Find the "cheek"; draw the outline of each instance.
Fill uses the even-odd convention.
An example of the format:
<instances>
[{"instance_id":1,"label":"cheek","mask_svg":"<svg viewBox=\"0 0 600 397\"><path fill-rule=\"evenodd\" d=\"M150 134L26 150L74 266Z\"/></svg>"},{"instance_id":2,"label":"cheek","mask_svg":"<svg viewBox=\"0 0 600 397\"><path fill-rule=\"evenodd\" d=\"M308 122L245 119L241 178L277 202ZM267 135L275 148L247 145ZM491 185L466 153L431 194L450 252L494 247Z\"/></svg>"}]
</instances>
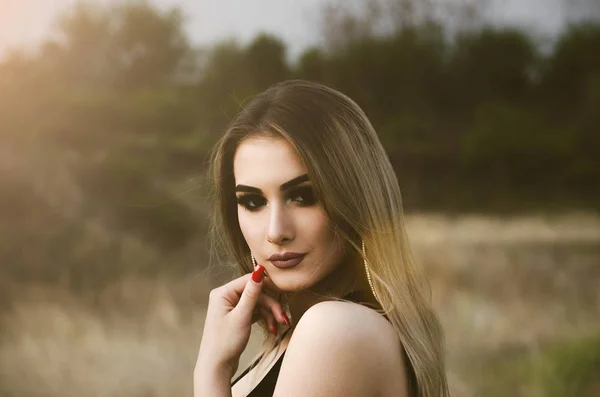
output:
<instances>
[{"instance_id":1,"label":"cheek","mask_svg":"<svg viewBox=\"0 0 600 397\"><path fill-rule=\"evenodd\" d=\"M244 210L238 210L238 220L241 231L246 241L250 246L259 234L259 226L257 223L255 214L251 214Z\"/></svg>"},{"instance_id":2,"label":"cheek","mask_svg":"<svg viewBox=\"0 0 600 397\"><path fill-rule=\"evenodd\" d=\"M334 240L335 234L331 224L325 213L319 209L306 216L301 217L300 220L301 225L299 225L305 234L309 236L315 245L329 245Z\"/></svg>"}]
</instances>

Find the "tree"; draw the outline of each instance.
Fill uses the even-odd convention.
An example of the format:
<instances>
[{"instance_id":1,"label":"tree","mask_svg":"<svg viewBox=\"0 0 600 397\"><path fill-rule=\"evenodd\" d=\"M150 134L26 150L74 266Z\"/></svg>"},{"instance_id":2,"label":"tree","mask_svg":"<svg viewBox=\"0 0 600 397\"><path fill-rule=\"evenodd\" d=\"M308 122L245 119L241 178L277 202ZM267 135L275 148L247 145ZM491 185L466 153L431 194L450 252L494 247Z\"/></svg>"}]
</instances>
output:
<instances>
[{"instance_id":1,"label":"tree","mask_svg":"<svg viewBox=\"0 0 600 397\"><path fill-rule=\"evenodd\" d=\"M480 103L491 100L495 101L520 102L526 99L532 84L532 78L538 57L537 51L530 38L520 31L508 28L502 29L487 28L480 31L462 33L457 36L448 67L448 78L453 99L453 108L469 113Z\"/></svg>"},{"instance_id":2,"label":"tree","mask_svg":"<svg viewBox=\"0 0 600 397\"><path fill-rule=\"evenodd\" d=\"M327 72L327 59L323 51L319 48L314 47L304 51L300 56L297 67L297 72L300 78L315 81L326 82L327 78L326 74Z\"/></svg>"},{"instance_id":3,"label":"tree","mask_svg":"<svg viewBox=\"0 0 600 397\"><path fill-rule=\"evenodd\" d=\"M286 61L285 46L280 40L273 36L262 34L256 37L245 51L245 61L248 72L248 76L257 90L263 90L272 84L286 79L290 74L288 66Z\"/></svg>"},{"instance_id":4,"label":"tree","mask_svg":"<svg viewBox=\"0 0 600 397\"><path fill-rule=\"evenodd\" d=\"M103 87L111 86L126 89L146 88L164 84L176 78L180 66L190 54L191 50L183 30L183 20L181 11L176 8L162 12L143 2L129 2L114 6L101 6L90 3L80 2L58 21L58 39L52 54L55 73L61 74L63 82L67 82L71 85Z\"/></svg>"},{"instance_id":5,"label":"tree","mask_svg":"<svg viewBox=\"0 0 600 397\"><path fill-rule=\"evenodd\" d=\"M575 111L581 106L590 82L598 76L600 68L600 25L591 23L584 23L570 26L558 39L552 54L546 63L541 76L540 89L540 101L549 105L553 113L562 117L566 114Z\"/></svg>"}]
</instances>

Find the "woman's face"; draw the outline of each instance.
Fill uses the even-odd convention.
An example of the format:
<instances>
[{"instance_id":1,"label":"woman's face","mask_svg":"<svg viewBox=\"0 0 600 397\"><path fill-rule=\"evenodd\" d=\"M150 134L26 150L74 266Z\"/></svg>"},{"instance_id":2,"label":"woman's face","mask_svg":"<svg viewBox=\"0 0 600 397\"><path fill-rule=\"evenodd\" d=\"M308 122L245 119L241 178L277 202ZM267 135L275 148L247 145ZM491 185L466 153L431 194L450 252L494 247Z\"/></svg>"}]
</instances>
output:
<instances>
[{"instance_id":1,"label":"woman's face","mask_svg":"<svg viewBox=\"0 0 600 397\"><path fill-rule=\"evenodd\" d=\"M258 263L263 265L274 284L283 292L292 292L310 288L333 272L342 259L343 253L341 238L334 231L331 224L322 207L316 200L305 167L292 146L284 138L251 137L242 142L237 148L234 158L234 172L239 224L244 237ZM282 258L273 258L279 254L288 255L290 259Z\"/></svg>"}]
</instances>

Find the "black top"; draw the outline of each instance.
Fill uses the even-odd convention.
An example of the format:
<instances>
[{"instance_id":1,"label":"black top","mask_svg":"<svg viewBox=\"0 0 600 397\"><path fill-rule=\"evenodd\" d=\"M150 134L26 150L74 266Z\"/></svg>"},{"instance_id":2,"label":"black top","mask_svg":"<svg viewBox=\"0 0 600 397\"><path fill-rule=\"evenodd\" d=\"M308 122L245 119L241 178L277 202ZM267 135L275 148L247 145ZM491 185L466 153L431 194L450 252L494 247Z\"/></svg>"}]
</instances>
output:
<instances>
[{"instance_id":1,"label":"black top","mask_svg":"<svg viewBox=\"0 0 600 397\"><path fill-rule=\"evenodd\" d=\"M285 353L284 352L265 376L246 397L272 397L274 392L277 380ZM232 382L232 386L236 383L251 370L256 366L262 357L262 355L247 368ZM288 328L280 337L281 341L287 334L291 328Z\"/></svg>"},{"instance_id":2,"label":"black top","mask_svg":"<svg viewBox=\"0 0 600 397\"><path fill-rule=\"evenodd\" d=\"M246 397L272 397L273 395L285 352L284 352L265 376ZM258 363L262 357L262 355L257 359L247 368L232 382L232 386L236 383L258 364ZM358 298L355 293L351 293L343 297L343 299L347 299L351 297ZM410 366L410 378L412 384L414 380L414 374L412 370L412 366ZM291 328L283 332L279 339L282 340L290 330ZM410 363L408 360L406 362ZM385 316L386 320L387 316Z\"/></svg>"}]
</instances>

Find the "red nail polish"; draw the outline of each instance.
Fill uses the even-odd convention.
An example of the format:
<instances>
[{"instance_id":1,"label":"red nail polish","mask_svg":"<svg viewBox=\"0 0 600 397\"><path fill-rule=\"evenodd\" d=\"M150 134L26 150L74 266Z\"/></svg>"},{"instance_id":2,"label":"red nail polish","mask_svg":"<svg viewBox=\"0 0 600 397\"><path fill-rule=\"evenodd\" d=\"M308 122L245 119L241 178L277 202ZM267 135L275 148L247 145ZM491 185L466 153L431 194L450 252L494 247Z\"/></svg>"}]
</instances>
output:
<instances>
[{"instance_id":1,"label":"red nail polish","mask_svg":"<svg viewBox=\"0 0 600 397\"><path fill-rule=\"evenodd\" d=\"M284 320L288 327L290 326L290 321L285 313L282 313L282 315L284 319Z\"/></svg>"},{"instance_id":2,"label":"red nail polish","mask_svg":"<svg viewBox=\"0 0 600 397\"><path fill-rule=\"evenodd\" d=\"M272 328L271 327L271 332L275 335L277 335L277 324L274 324Z\"/></svg>"},{"instance_id":3,"label":"red nail polish","mask_svg":"<svg viewBox=\"0 0 600 397\"><path fill-rule=\"evenodd\" d=\"M257 283L259 283L262 281L265 269L262 265L259 264L252 274L252 280Z\"/></svg>"}]
</instances>

